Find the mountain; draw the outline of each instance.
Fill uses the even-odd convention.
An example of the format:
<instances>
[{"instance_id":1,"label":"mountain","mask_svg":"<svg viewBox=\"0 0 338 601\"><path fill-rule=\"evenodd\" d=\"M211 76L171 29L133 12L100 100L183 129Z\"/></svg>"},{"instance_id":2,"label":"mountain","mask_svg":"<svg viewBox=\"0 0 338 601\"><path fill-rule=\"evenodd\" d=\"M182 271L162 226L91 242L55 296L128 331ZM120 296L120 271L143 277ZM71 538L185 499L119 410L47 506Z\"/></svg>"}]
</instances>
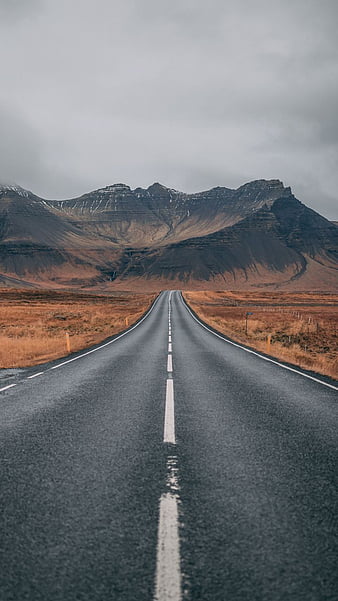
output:
<instances>
[{"instance_id":1,"label":"mountain","mask_svg":"<svg viewBox=\"0 0 338 601\"><path fill-rule=\"evenodd\" d=\"M106 290L117 287L126 289L197 288L243 288L263 286L277 286L287 289L334 290L338 288L338 227L296 199L290 189L277 180L258 180L245 184L236 190L220 187L194 194L185 194L156 183L146 189L138 188L133 190L125 184L115 184L70 200L45 200L17 186L0 186L0 285L33 285L55 287L76 287Z\"/></svg>"}]
</instances>

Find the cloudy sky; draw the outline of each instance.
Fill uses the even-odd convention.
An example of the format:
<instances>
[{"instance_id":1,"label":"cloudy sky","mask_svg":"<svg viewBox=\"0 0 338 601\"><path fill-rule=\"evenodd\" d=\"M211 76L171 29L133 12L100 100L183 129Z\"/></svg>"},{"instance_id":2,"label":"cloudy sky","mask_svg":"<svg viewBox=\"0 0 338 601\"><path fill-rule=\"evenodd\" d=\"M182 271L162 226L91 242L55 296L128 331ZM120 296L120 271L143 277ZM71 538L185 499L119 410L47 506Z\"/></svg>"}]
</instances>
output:
<instances>
[{"instance_id":1,"label":"cloudy sky","mask_svg":"<svg viewBox=\"0 0 338 601\"><path fill-rule=\"evenodd\" d=\"M299 199L328 217L338 219L338 97L337 0L186 0L10 0L0 0L0 181L18 183L47 198L66 198L117 182L146 187L155 181L188 193L216 186L238 187L249 180L277 178L290 185Z\"/></svg>"}]
</instances>

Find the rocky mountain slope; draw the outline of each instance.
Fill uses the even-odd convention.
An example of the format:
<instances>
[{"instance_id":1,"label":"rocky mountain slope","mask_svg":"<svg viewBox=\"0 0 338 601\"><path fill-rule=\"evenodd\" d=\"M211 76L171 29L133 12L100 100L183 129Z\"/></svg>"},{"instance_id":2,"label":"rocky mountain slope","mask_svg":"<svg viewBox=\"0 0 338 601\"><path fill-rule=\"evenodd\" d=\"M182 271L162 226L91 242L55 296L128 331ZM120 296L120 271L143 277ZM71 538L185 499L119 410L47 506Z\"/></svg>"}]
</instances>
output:
<instances>
[{"instance_id":1,"label":"rocky mountain slope","mask_svg":"<svg viewBox=\"0 0 338 601\"><path fill-rule=\"evenodd\" d=\"M264 286L277 286L296 289L329 290L338 289L338 227L304 205L278 180L257 180L235 190L219 187L195 194L186 194L155 183L147 189L137 188L133 190L121 183L94 191L75 199L60 201L44 200L17 186L0 186L0 285L36 285L54 287L75 287L109 289L113 287L158 289L170 287L189 288L240 288Z\"/></svg>"}]
</instances>

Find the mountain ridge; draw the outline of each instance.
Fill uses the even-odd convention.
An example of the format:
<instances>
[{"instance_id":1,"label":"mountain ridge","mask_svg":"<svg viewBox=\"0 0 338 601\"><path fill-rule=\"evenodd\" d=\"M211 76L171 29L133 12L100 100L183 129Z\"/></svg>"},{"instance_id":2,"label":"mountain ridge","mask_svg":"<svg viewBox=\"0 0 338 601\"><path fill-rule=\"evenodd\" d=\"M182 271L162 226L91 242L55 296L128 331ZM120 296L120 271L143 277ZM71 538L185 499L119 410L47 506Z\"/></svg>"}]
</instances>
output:
<instances>
[{"instance_id":1,"label":"mountain ridge","mask_svg":"<svg viewBox=\"0 0 338 601\"><path fill-rule=\"evenodd\" d=\"M0 281L20 280L27 285L110 289L114 287L158 289L168 286L186 288L245 287L268 286L336 289L338 269L338 227L295 198L290 187L276 180L254 180L234 189L218 186L206 191L189 194L168 188L157 182L145 189L140 187L132 189L126 184L114 184L68 200L45 200L17 185L0 186Z\"/></svg>"}]
</instances>

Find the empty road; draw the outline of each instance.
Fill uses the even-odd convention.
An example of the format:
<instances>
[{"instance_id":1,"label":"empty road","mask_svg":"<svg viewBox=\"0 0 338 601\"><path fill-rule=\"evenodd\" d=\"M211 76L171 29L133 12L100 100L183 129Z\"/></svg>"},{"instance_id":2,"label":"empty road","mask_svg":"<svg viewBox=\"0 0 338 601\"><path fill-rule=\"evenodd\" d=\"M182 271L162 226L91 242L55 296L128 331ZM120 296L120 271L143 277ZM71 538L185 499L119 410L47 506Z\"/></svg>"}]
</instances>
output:
<instances>
[{"instance_id":1,"label":"empty road","mask_svg":"<svg viewBox=\"0 0 338 601\"><path fill-rule=\"evenodd\" d=\"M38 367L0 374L0 459L1 469L0 600L7 601L334 601L338 600L338 535L337 524L338 406L337 383L306 377L223 340L199 323L185 306L179 292L163 292L145 319L125 334L91 350Z\"/></svg>"}]
</instances>

